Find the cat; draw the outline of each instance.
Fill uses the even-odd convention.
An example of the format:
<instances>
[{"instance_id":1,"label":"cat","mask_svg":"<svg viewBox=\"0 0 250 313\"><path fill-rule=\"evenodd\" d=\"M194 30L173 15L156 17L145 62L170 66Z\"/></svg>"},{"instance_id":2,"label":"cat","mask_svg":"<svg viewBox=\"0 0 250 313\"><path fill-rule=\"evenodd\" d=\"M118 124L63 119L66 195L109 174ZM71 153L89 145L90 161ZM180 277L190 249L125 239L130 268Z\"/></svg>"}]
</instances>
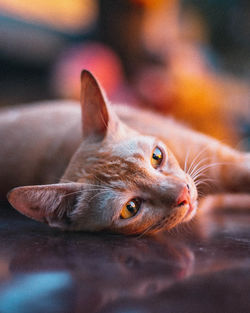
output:
<instances>
[{"instance_id":1,"label":"cat","mask_svg":"<svg viewBox=\"0 0 250 313\"><path fill-rule=\"evenodd\" d=\"M35 220L47 223L51 226L70 231L105 231L127 235L150 234L163 230L168 230L182 223L190 221L195 215L198 208L198 193L202 192L203 196L220 192L241 193L250 193L250 155L233 149L212 138L192 130L169 118L136 108L119 105L111 106L99 84L90 72L83 70L81 76L81 106L70 102L52 102L2 109L0 115L0 140L1 144L0 157L0 196L3 197L8 190L14 187L6 196L13 207L23 214ZM202 173L206 173L206 178L201 179Z\"/></svg>"}]
</instances>

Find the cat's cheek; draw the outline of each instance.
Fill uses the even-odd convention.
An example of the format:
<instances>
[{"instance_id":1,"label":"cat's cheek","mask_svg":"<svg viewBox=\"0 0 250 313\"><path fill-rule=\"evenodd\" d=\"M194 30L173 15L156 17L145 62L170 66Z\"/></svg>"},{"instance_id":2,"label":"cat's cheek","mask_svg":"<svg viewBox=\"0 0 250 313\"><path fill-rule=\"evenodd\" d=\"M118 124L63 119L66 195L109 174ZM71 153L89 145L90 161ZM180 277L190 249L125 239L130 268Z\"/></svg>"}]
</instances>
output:
<instances>
[{"instance_id":1,"label":"cat's cheek","mask_svg":"<svg viewBox=\"0 0 250 313\"><path fill-rule=\"evenodd\" d=\"M157 214L152 215L149 210L145 209L144 209L133 217L132 218L124 219L118 219L111 225L110 230L113 232L128 235L135 235L140 234L145 232L148 233L150 232L148 231L157 221L158 220L162 218L162 216L157 216Z\"/></svg>"},{"instance_id":2,"label":"cat's cheek","mask_svg":"<svg viewBox=\"0 0 250 313\"><path fill-rule=\"evenodd\" d=\"M166 221L165 228L167 230L169 230L175 227L182 222L184 217L185 217L186 213L186 209L182 208L175 208L171 213Z\"/></svg>"},{"instance_id":3,"label":"cat's cheek","mask_svg":"<svg viewBox=\"0 0 250 313\"><path fill-rule=\"evenodd\" d=\"M121 219L119 222L114 225L112 225L111 230L113 232L128 235L132 235L141 234L144 230L144 226L139 219L135 219L135 217L131 219L124 220ZM133 221L131 220L132 219L133 219Z\"/></svg>"}]
</instances>

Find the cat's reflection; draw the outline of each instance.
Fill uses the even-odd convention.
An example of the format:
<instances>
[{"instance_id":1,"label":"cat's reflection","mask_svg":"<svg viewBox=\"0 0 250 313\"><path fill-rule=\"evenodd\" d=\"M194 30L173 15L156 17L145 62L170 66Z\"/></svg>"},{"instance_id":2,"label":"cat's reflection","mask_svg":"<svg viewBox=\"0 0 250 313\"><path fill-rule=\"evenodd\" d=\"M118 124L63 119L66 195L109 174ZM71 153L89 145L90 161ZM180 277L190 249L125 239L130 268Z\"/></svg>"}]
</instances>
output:
<instances>
[{"instance_id":1,"label":"cat's reflection","mask_svg":"<svg viewBox=\"0 0 250 313\"><path fill-rule=\"evenodd\" d=\"M36 284L39 280L33 275L46 275L51 274L52 285L58 285L52 278L62 278L69 283L58 286L57 297L54 289L48 299L48 307L45 311L50 313L51 303L60 300L61 306L61 312L68 312L68 305L74 304L74 308L69 312L97 312L110 303L126 299L141 299L157 294L171 285L175 282L188 276L192 273L194 258L193 253L184 245L174 240L165 237L155 238L128 238L105 235L102 237L98 236L74 234L61 235L27 238L18 244L10 264L10 271L14 277L25 279L29 278ZM27 301L31 302L33 290L38 303L45 300L39 299L37 286L31 287ZM29 305L25 306L26 312L36 312L33 308L27 311ZM41 284L41 293L44 297L44 285ZM66 289L68 297L61 298L60 294L65 294ZM12 306L12 312L22 312L20 308L16 311ZM15 288L15 280L13 283Z\"/></svg>"},{"instance_id":2,"label":"cat's reflection","mask_svg":"<svg viewBox=\"0 0 250 313\"><path fill-rule=\"evenodd\" d=\"M45 313L112 312L111 307L118 308L114 312L131 312L122 310L119 303L140 303L141 312L145 312L149 299L155 299L160 302L162 295L176 289L174 285L186 284L195 277L202 281L208 275L218 275L215 273L235 268L250 267L249 258L249 243L243 238L249 238L249 219L245 217L239 220L228 216L213 221L214 229L209 239L200 237L200 230L195 237L193 232L189 231L190 239L187 232L180 233L170 237L168 233L155 237L130 238L100 234L96 235L73 233L63 233L50 230L44 226L34 223L16 220L8 234L6 230L7 224L0 229L0 274L2 269L2 284L0 284L0 312L7 313ZM235 237L244 239L235 241ZM13 302L13 294L17 295ZM189 290L191 286L184 287ZM183 279L191 276L191 279Z\"/></svg>"}]
</instances>

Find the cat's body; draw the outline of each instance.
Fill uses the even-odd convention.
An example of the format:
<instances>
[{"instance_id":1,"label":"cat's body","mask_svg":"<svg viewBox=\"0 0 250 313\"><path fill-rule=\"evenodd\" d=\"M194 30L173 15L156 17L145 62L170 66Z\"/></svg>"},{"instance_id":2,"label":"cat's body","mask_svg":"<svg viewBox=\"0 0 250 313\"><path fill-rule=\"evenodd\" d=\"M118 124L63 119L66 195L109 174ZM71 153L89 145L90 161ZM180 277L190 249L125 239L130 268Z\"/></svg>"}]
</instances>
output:
<instances>
[{"instance_id":1,"label":"cat's body","mask_svg":"<svg viewBox=\"0 0 250 313\"><path fill-rule=\"evenodd\" d=\"M77 147L79 146L81 140L80 107L78 103L64 102L55 102L51 101L27 106L19 106L8 109L4 109L0 111L0 140L1 144L0 157L0 191L1 197L5 197L7 192L12 188L20 185L43 184L55 183L59 181Z\"/></svg>"},{"instance_id":2,"label":"cat's body","mask_svg":"<svg viewBox=\"0 0 250 313\"><path fill-rule=\"evenodd\" d=\"M64 102L52 102L36 104L32 106L22 106L0 111L0 194L2 198L9 189L20 185L55 184L61 180L62 184L30 189L26 187L14 189L9 198L12 205L25 214L36 219L48 222L50 225L72 230L108 230L126 233L138 233L149 230L157 230L170 217L172 227L184 219L184 213L161 215L154 206L161 207L162 203L175 209L179 206L193 211L191 218L195 212L197 193L194 182L184 171L179 168L178 161L182 169L190 167L193 175L199 175L203 165L208 165L206 172L208 178L212 180L209 188L203 187L203 192L207 194L221 191L232 192L250 192L250 158L248 154L238 152L205 135L196 132L168 118L149 112L125 106L107 106L96 82L85 72L83 82L82 101L83 113L82 117L83 123L81 128L81 111L78 103ZM149 206L143 212L151 211L148 217L142 216L143 221L136 221L129 225L131 219L118 221L124 225L117 225L115 221L120 211L114 214L116 208L112 208L112 214L104 210L104 206L112 206L116 196L119 201L114 205L120 207L130 199L139 198ZM167 160L163 158L164 170L157 166L153 169L150 163L150 156L156 146L162 151L166 150ZM94 221L99 218L98 214L105 215L101 224ZM87 204L84 208L78 204L81 202ZM85 140L82 143L82 127ZM64 220L62 224L55 215ZM71 194L78 194L73 200ZM90 210L86 216L87 205ZM158 221L153 219L159 214ZM167 176L167 183L162 179ZM137 220L137 213L133 219ZM105 194L105 199L100 196Z\"/></svg>"},{"instance_id":3,"label":"cat's body","mask_svg":"<svg viewBox=\"0 0 250 313\"><path fill-rule=\"evenodd\" d=\"M63 101L49 101L51 102L36 103L25 106L18 106L7 109L0 110L0 140L1 144L0 157L0 191L2 199L6 194L11 188L22 185L39 184L48 184L57 183L62 176L72 156L82 141L81 117L80 106L77 102ZM186 157L190 159L186 161L190 164L194 156L198 154L202 149L205 149L201 156L203 158L210 154L212 161L217 162L216 156L211 156L218 149L223 148L229 149L218 141L197 132L176 122L171 118L163 117L157 114L137 108L133 108L128 106L117 105L112 108L122 121L142 134L156 136L162 139L166 145L170 148L183 168ZM230 152L235 153L234 149Z\"/></svg>"}]
</instances>

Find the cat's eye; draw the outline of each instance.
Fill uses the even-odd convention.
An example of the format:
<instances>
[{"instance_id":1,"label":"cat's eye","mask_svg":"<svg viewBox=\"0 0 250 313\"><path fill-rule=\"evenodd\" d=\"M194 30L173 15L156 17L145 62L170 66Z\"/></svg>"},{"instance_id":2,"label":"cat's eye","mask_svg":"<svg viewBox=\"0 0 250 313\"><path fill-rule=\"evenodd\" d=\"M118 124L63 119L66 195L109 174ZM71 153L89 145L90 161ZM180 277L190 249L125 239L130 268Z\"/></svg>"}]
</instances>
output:
<instances>
[{"instance_id":1,"label":"cat's eye","mask_svg":"<svg viewBox=\"0 0 250 313\"><path fill-rule=\"evenodd\" d=\"M151 164L154 168L158 168L161 164L163 160L163 153L159 147L156 147L153 151L151 159Z\"/></svg>"},{"instance_id":2,"label":"cat's eye","mask_svg":"<svg viewBox=\"0 0 250 313\"><path fill-rule=\"evenodd\" d=\"M133 199L132 199L129 201L124 205L120 214L120 218L125 219L131 218L132 217L136 215L140 208L141 204L141 200L137 198Z\"/></svg>"}]
</instances>

